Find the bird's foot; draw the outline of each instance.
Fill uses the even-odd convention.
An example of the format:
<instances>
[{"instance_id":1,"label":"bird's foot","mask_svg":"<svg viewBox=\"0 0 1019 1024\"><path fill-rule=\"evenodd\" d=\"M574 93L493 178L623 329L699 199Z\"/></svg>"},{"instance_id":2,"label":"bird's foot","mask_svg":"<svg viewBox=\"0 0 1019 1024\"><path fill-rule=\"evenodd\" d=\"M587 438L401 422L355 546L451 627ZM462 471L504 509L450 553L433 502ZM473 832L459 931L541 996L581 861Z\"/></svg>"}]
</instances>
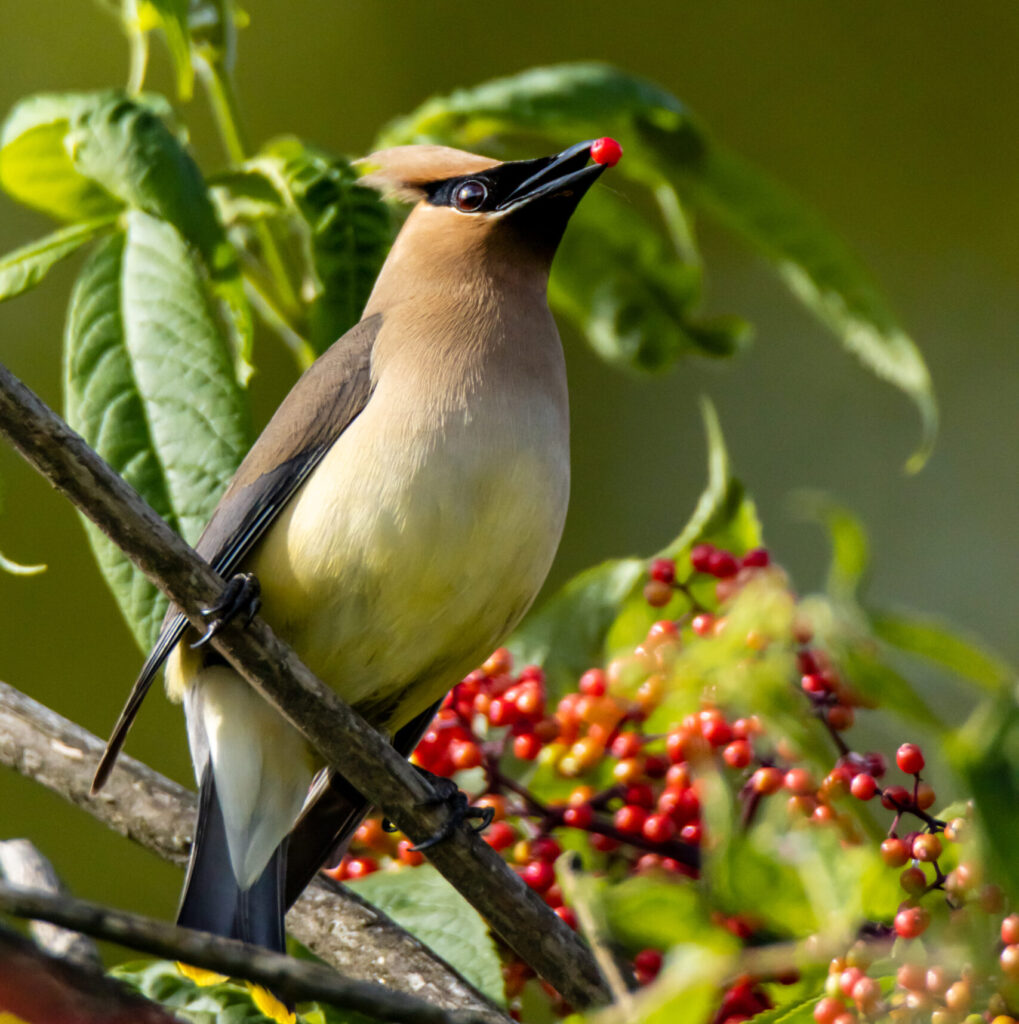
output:
<instances>
[{"instance_id":1,"label":"bird's foot","mask_svg":"<svg viewBox=\"0 0 1019 1024\"><path fill-rule=\"evenodd\" d=\"M469 820L477 820L478 824L472 827L473 832L480 832L490 825L494 816L494 809L490 807L477 807L470 805L466 796L451 779L437 775L418 766L413 766L417 772L429 781L436 790L436 797L428 803L446 804L449 810L449 815L441 827L431 836L411 847L414 852L424 851L449 838L460 825ZM383 829L388 832L398 831L396 826L386 819L383 823Z\"/></svg>"},{"instance_id":2,"label":"bird's foot","mask_svg":"<svg viewBox=\"0 0 1019 1024\"><path fill-rule=\"evenodd\" d=\"M203 647L229 623L238 616L243 614L242 626L248 626L261 606L260 585L258 579L252 573L238 573L229 579L217 601L211 606L201 609L202 617L208 620L206 631L191 647L197 649Z\"/></svg>"}]
</instances>

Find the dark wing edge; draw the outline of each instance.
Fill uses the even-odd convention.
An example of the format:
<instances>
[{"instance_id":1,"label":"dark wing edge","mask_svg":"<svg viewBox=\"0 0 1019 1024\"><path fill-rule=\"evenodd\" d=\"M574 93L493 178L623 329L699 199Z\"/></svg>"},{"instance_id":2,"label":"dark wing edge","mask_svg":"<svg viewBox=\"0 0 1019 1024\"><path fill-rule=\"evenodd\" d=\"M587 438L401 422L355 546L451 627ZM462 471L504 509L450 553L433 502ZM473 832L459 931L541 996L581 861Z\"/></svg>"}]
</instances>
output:
<instances>
[{"instance_id":1,"label":"dark wing edge","mask_svg":"<svg viewBox=\"0 0 1019 1024\"><path fill-rule=\"evenodd\" d=\"M369 801L348 782L329 768L321 773L297 822L289 835L284 905L289 909L324 865L342 856L348 841L370 809ZM439 700L398 731L393 739L393 746L403 757L409 757L428 728L440 705Z\"/></svg>"},{"instance_id":2,"label":"dark wing edge","mask_svg":"<svg viewBox=\"0 0 1019 1024\"><path fill-rule=\"evenodd\" d=\"M371 395L371 353L382 319L378 314L356 324L302 375L241 464L194 549L220 574L229 578L350 423L362 412ZM126 739L128 731L161 666L186 631L189 620L171 604L156 643L146 659L108 741L93 778L90 794L95 795L105 784Z\"/></svg>"}]
</instances>

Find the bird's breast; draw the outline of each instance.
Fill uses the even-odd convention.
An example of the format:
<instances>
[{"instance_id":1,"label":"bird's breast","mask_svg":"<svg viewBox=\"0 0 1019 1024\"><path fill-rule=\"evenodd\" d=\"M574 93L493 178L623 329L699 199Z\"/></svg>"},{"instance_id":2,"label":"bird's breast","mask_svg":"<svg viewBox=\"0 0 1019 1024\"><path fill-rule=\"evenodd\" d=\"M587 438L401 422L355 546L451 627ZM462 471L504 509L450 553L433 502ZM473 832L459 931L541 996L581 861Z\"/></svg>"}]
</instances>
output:
<instances>
[{"instance_id":1,"label":"bird's breast","mask_svg":"<svg viewBox=\"0 0 1019 1024\"><path fill-rule=\"evenodd\" d=\"M564 409L538 395L488 394L485 400L438 417L422 401L407 401L404 413L394 414L395 396L376 393L360 416L347 428L256 549L250 564L262 583L265 617L327 683L378 723L395 729L433 702L464 672L490 652L522 615L543 583L561 535L568 497L568 428ZM392 703L399 696L400 709L394 718Z\"/></svg>"}]
</instances>

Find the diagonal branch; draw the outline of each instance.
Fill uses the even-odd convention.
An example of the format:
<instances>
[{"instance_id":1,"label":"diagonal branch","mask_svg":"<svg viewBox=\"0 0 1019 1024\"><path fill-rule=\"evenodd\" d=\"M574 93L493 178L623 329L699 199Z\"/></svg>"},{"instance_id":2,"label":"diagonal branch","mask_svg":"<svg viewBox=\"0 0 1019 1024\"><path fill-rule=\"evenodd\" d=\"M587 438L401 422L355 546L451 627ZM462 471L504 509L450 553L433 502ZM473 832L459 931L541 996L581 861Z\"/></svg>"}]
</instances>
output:
<instances>
[{"instance_id":1,"label":"diagonal branch","mask_svg":"<svg viewBox=\"0 0 1019 1024\"><path fill-rule=\"evenodd\" d=\"M363 1013L380 1020L397 1020L407 1024L485 1024L488 1018L472 1011L444 1010L422 1000L375 984L344 977L329 967L272 952L256 946L188 929L61 895L13 887L0 882L0 911L19 917L40 920L162 958L182 962L208 970L253 981L294 1002L318 1000Z\"/></svg>"},{"instance_id":2,"label":"diagonal branch","mask_svg":"<svg viewBox=\"0 0 1019 1024\"><path fill-rule=\"evenodd\" d=\"M194 825L196 802L194 794L130 757L123 754L105 789L96 796L90 795L91 772L105 745L96 736L0 681L0 763L41 784L164 859L182 866L186 861ZM507 1018L443 960L383 914L346 888L320 875L292 908L286 920L292 934L312 951L350 977L377 982L426 1000L440 1007L470 1009L492 1024L505 1024Z\"/></svg>"},{"instance_id":3,"label":"diagonal branch","mask_svg":"<svg viewBox=\"0 0 1019 1024\"><path fill-rule=\"evenodd\" d=\"M0 431L29 462L97 524L188 617L198 629L203 625L199 609L214 604L224 583L93 450L5 368L0 365ZM229 627L212 642L228 661L306 737L327 763L340 772L406 834L417 841L432 835L444 825L449 812L437 799L433 788L367 723L309 671L260 619L244 629ZM573 1005L581 1007L610 1000L610 993L589 949L480 837L463 827L428 852L433 864L487 920L500 937Z\"/></svg>"}]
</instances>

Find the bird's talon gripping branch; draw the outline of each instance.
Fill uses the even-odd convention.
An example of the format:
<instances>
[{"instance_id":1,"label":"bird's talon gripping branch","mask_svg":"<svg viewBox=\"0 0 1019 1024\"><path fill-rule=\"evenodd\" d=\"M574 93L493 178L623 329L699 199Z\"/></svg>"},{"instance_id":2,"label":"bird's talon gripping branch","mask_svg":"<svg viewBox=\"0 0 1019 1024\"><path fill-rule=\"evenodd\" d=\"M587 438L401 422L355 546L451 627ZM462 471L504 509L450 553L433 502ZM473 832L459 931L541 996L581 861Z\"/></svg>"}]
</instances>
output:
<instances>
[{"instance_id":1,"label":"bird's talon gripping branch","mask_svg":"<svg viewBox=\"0 0 1019 1024\"><path fill-rule=\"evenodd\" d=\"M201 616L209 621L206 631L201 638L191 645L194 650L204 646L230 622L243 613L242 627L249 625L259 610L261 603L261 587L256 576L251 573L237 573L229 579L218 600L211 606L201 609Z\"/></svg>"},{"instance_id":2,"label":"bird's talon gripping branch","mask_svg":"<svg viewBox=\"0 0 1019 1024\"><path fill-rule=\"evenodd\" d=\"M449 816L442 826L431 836L411 847L413 852L422 852L449 838L460 825L469 820L476 819L479 823L471 828L474 833L481 832L490 825L494 817L494 807L477 807L470 805L466 796L451 779L436 775L425 769L415 766L416 771L430 782L436 790L436 795L428 804L446 804L449 808ZM390 820L385 819L382 824L383 830L389 833L399 830Z\"/></svg>"}]
</instances>

